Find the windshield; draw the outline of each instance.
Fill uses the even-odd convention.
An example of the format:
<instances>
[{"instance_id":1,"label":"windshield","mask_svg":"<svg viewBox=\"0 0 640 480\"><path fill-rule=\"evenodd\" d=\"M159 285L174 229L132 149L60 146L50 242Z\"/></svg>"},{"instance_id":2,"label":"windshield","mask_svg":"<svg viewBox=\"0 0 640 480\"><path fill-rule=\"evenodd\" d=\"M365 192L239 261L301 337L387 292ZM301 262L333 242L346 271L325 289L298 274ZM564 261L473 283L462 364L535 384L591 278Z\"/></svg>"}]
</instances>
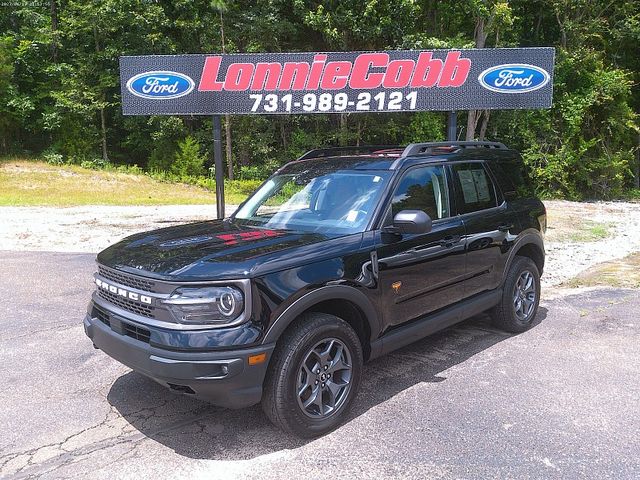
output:
<instances>
[{"instance_id":1,"label":"windshield","mask_svg":"<svg viewBox=\"0 0 640 480\"><path fill-rule=\"evenodd\" d=\"M320 165L315 162L307 166L303 163L292 166L270 178L236 213L234 218L256 226L262 226L266 228L298 230L340 235L362 232L366 227L390 175L388 171L342 170L331 169L329 165Z\"/></svg>"}]
</instances>

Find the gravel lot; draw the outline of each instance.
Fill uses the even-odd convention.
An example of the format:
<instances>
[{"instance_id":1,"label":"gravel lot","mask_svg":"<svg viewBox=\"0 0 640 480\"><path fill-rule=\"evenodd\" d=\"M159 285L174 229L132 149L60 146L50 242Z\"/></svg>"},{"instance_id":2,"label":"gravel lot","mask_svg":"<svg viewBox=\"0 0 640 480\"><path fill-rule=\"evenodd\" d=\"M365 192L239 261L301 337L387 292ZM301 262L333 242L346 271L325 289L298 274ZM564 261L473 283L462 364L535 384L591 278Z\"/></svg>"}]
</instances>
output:
<instances>
[{"instance_id":1,"label":"gravel lot","mask_svg":"<svg viewBox=\"0 0 640 480\"><path fill-rule=\"evenodd\" d=\"M177 396L94 350L82 331L81 320L92 287L93 255L43 252L0 252L0 379L0 478L174 479L179 478L417 478L640 478L640 358L638 354L640 297L635 290L597 290L543 300L535 328L513 337L490 328L485 315L477 317L366 365L362 388L349 422L331 434L311 442L285 436L269 424L258 407L238 411L222 410L186 397Z\"/></svg>"},{"instance_id":2,"label":"gravel lot","mask_svg":"<svg viewBox=\"0 0 640 480\"><path fill-rule=\"evenodd\" d=\"M181 206L151 206L129 207L98 206L61 208L47 207L0 207L0 250L78 252L96 253L125 236L138 232L175 224L215 218L215 205L185 205ZM547 201L546 205L549 213L549 228L546 242L547 264L542 283L547 286L559 284L573 277L581 271L595 264L625 256L635 251L640 251L640 203L610 202L583 203L562 201ZM571 225L566 222L567 217L578 220L584 218L597 223L601 222L611 226L611 235L604 240L585 242L564 238L563 234ZM233 213L236 206L227 206L227 214Z\"/></svg>"},{"instance_id":3,"label":"gravel lot","mask_svg":"<svg viewBox=\"0 0 640 480\"><path fill-rule=\"evenodd\" d=\"M165 227L177 224L212 219L216 218L216 205L169 205L167 206L103 206L59 207L0 207L0 250L27 251L76 252L96 253L127 236L142 231ZM226 212L229 216L237 206L227 205Z\"/></svg>"},{"instance_id":4,"label":"gravel lot","mask_svg":"<svg viewBox=\"0 0 640 480\"><path fill-rule=\"evenodd\" d=\"M545 271L542 279L544 286L557 285L575 276L580 272L594 265L610 260L622 258L634 252L640 251L640 203L618 202L596 202L590 203L562 201L545 201L548 213L548 224L547 237L545 241L546 257ZM608 225L610 234L607 238L596 241L572 241L563 235L570 223L566 221L568 216L571 220L578 219Z\"/></svg>"}]
</instances>

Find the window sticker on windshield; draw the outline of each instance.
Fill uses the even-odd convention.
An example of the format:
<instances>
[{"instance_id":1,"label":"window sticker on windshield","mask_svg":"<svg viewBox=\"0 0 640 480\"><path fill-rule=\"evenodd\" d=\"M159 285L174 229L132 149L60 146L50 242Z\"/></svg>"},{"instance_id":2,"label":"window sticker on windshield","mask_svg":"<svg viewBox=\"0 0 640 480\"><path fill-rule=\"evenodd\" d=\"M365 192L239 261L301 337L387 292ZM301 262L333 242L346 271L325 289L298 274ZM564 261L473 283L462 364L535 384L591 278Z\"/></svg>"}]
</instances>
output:
<instances>
[{"instance_id":1,"label":"window sticker on windshield","mask_svg":"<svg viewBox=\"0 0 640 480\"><path fill-rule=\"evenodd\" d=\"M346 221L350 222L354 222L356 219L358 215L358 211L356 210L350 210L348 214L347 213Z\"/></svg>"},{"instance_id":2,"label":"window sticker on windshield","mask_svg":"<svg viewBox=\"0 0 640 480\"><path fill-rule=\"evenodd\" d=\"M377 176L374 176L373 181L375 183L377 183L381 181L381 177Z\"/></svg>"}]
</instances>

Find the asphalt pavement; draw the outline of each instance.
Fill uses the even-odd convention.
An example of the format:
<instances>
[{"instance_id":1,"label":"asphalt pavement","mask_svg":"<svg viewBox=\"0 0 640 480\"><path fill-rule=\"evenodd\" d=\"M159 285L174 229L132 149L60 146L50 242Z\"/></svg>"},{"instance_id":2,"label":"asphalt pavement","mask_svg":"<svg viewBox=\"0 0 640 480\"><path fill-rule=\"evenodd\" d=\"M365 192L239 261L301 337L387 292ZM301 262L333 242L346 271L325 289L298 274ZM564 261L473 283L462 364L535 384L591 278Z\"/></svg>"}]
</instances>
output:
<instances>
[{"instance_id":1,"label":"asphalt pavement","mask_svg":"<svg viewBox=\"0 0 640 480\"><path fill-rule=\"evenodd\" d=\"M0 478L89 478L93 479L150 478L285 478L289 479L372 478L640 478L640 296L637 290L601 289L543 300L534 328L515 337L494 330L484 314L370 363L364 369L362 389L348 423L325 437L307 442L281 433L266 420L258 406L243 410L225 410L168 391L95 350L83 333L82 319L93 287L94 255L38 252L0 252Z\"/></svg>"}]
</instances>

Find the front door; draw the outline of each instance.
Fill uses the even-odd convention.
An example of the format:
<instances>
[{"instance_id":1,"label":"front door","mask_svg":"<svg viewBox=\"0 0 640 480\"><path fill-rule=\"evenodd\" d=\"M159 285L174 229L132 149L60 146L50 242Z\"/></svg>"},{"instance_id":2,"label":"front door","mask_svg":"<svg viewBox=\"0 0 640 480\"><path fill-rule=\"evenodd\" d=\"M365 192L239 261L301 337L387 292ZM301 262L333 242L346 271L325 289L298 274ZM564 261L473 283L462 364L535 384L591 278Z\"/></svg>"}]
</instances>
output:
<instances>
[{"instance_id":1,"label":"front door","mask_svg":"<svg viewBox=\"0 0 640 480\"><path fill-rule=\"evenodd\" d=\"M395 189L385 224L392 224L393 217L402 210L422 210L430 216L433 222L432 230L425 234L392 234L380 232L380 242L377 250L382 311L384 315L385 330L422 316L456 302L463 297L462 285L465 277L464 226L461 218L450 216L449 190L444 167L440 165L414 167L406 171Z\"/></svg>"}]
</instances>

